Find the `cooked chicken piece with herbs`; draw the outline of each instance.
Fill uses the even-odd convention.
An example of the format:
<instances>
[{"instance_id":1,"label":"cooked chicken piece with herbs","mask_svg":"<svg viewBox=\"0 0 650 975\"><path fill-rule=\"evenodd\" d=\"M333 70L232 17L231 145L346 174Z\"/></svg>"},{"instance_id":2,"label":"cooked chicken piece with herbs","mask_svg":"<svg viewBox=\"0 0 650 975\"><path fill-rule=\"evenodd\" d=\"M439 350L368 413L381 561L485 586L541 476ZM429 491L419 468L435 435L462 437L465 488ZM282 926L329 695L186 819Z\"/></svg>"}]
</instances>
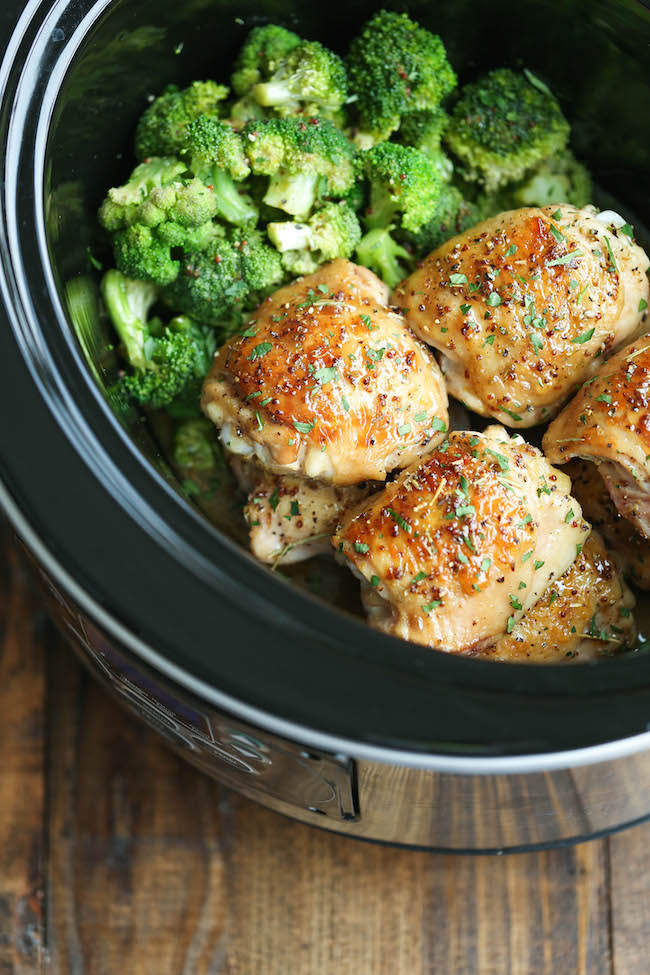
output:
<instances>
[{"instance_id":1,"label":"cooked chicken piece with herbs","mask_svg":"<svg viewBox=\"0 0 650 975\"><path fill-rule=\"evenodd\" d=\"M414 333L442 353L442 367L449 393L483 416L494 416L510 427L527 427L552 418L601 361L600 357L638 334L643 305L648 299L648 257L634 241L631 228L611 211L598 214L593 207L578 209L565 203L505 212L446 242L426 259L420 268L396 289L392 300L404 310Z\"/></svg>"},{"instance_id":2,"label":"cooked chicken piece with herbs","mask_svg":"<svg viewBox=\"0 0 650 975\"><path fill-rule=\"evenodd\" d=\"M423 460L408 469L343 520L331 542L362 581L362 598L372 625L394 635L449 652L478 651L491 646L516 626L522 616L535 605L550 584L564 574L589 536L590 527L582 518L580 506L570 495L570 478L550 466L540 451L515 436L510 438L502 427L490 427L483 433L455 432Z\"/></svg>"},{"instance_id":3,"label":"cooked chicken piece with herbs","mask_svg":"<svg viewBox=\"0 0 650 975\"><path fill-rule=\"evenodd\" d=\"M249 527L249 541L251 552L261 561L268 564L287 564L304 560L318 554L331 552L331 536L344 513L381 487L377 482L363 482L358 485L340 487L290 475L275 475L265 471L253 462L242 462L240 458L234 458L232 465L240 484L249 495L243 514Z\"/></svg>"},{"instance_id":4,"label":"cooked chicken piece with herbs","mask_svg":"<svg viewBox=\"0 0 650 975\"><path fill-rule=\"evenodd\" d=\"M220 349L204 383L202 409L220 430L221 440L230 453L256 459L265 468L275 473L296 474L338 485L355 484L368 479L384 480L389 471L407 466L441 440L447 428L447 397L442 376L431 352L412 335L402 316L387 308L387 288L369 271L340 258L277 292L263 303L244 330Z\"/></svg>"},{"instance_id":5,"label":"cooked chicken piece with herbs","mask_svg":"<svg viewBox=\"0 0 650 975\"><path fill-rule=\"evenodd\" d=\"M625 584L616 561L608 553L603 540L596 532L592 532L576 559L564 574L549 586L535 606L524 615L511 632L500 639L494 647L478 656L493 660L530 663L558 663L589 660L612 655L633 646L637 632L632 610L635 604L634 596Z\"/></svg>"},{"instance_id":6,"label":"cooked chicken piece with herbs","mask_svg":"<svg viewBox=\"0 0 650 975\"><path fill-rule=\"evenodd\" d=\"M581 505L584 516L603 538L609 551L615 555L625 574L635 586L644 589L650 589L650 542L640 536L631 523L619 513L595 464L589 461L572 460L563 469L570 477L572 485L572 493Z\"/></svg>"},{"instance_id":7,"label":"cooked chicken piece with herbs","mask_svg":"<svg viewBox=\"0 0 650 975\"><path fill-rule=\"evenodd\" d=\"M597 377L585 384L559 417L549 426L543 441L545 452L553 462L561 464L573 458L581 458L595 462L619 514L631 522L644 538L650 539L650 337L646 336L618 353L602 365Z\"/></svg>"}]
</instances>

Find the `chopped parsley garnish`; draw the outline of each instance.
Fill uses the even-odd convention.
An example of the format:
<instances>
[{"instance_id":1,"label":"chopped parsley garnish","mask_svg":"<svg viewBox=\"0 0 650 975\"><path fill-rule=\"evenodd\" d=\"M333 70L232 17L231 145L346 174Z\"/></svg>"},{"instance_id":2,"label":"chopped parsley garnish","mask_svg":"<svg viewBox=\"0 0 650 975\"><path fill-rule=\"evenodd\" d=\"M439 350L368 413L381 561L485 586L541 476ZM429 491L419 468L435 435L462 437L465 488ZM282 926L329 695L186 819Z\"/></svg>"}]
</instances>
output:
<instances>
[{"instance_id":1,"label":"chopped parsley garnish","mask_svg":"<svg viewBox=\"0 0 650 975\"><path fill-rule=\"evenodd\" d=\"M565 523L568 524L571 522L574 517L574 513L573 509L570 509L565 517Z\"/></svg>"},{"instance_id":2,"label":"chopped parsley garnish","mask_svg":"<svg viewBox=\"0 0 650 975\"><path fill-rule=\"evenodd\" d=\"M269 498L269 503L272 509L275 511L279 503L279 494L277 486L272 493Z\"/></svg>"},{"instance_id":3,"label":"chopped parsley garnish","mask_svg":"<svg viewBox=\"0 0 650 975\"><path fill-rule=\"evenodd\" d=\"M518 414L512 411L501 405L498 406L499 410L505 413L511 417L515 421L521 421L522 417Z\"/></svg>"},{"instance_id":4,"label":"chopped parsley garnish","mask_svg":"<svg viewBox=\"0 0 650 975\"><path fill-rule=\"evenodd\" d=\"M647 301L644 299L640 299L638 309L639 313L647 309L648 305Z\"/></svg>"},{"instance_id":5,"label":"chopped parsley garnish","mask_svg":"<svg viewBox=\"0 0 650 975\"><path fill-rule=\"evenodd\" d=\"M471 310L471 306L468 304L463 304L459 307L463 315L467 315Z\"/></svg>"},{"instance_id":6,"label":"chopped parsley garnish","mask_svg":"<svg viewBox=\"0 0 650 975\"><path fill-rule=\"evenodd\" d=\"M510 465L508 459L502 454L490 448L486 448L486 452L495 458L497 461L501 470L507 473L510 469Z\"/></svg>"},{"instance_id":7,"label":"chopped parsley garnish","mask_svg":"<svg viewBox=\"0 0 650 975\"><path fill-rule=\"evenodd\" d=\"M442 601L438 599L439 600L434 600L428 604L422 606L423 612L428 613L437 607L440 606Z\"/></svg>"},{"instance_id":8,"label":"chopped parsley garnish","mask_svg":"<svg viewBox=\"0 0 650 975\"><path fill-rule=\"evenodd\" d=\"M412 424L409 423L399 426L397 431L400 436L403 436L411 432L411 425Z\"/></svg>"},{"instance_id":9,"label":"chopped parsley garnish","mask_svg":"<svg viewBox=\"0 0 650 975\"><path fill-rule=\"evenodd\" d=\"M521 559L522 563L524 563L528 561L533 554L534 549L533 551L532 549L527 552L523 554Z\"/></svg>"},{"instance_id":10,"label":"chopped parsley garnish","mask_svg":"<svg viewBox=\"0 0 650 975\"><path fill-rule=\"evenodd\" d=\"M315 421L308 422L294 421L293 425L298 432L304 433L308 433L312 431L315 425Z\"/></svg>"},{"instance_id":11,"label":"chopped parsley garnish","mask_svg":"<svg viewBox=\"0 0 650 975\"><path fill-rule=\"evenodd\" d=\"M261 358L269 352L272 348L272 343L268 342L263 342L255 346L248 357L249 360L254 361Z\"/></svg>"},{"instance_id":12,"label":"chopped parsley garnish","mask_svg":"<svg viewBox=\"0 0 650 975\"><path fill-rule=\"evenodd\" d=\"M456 514L459 518L470 514L474 514L476 510L473 505L467 505L456 508Z\"/></svg>"},{"instance_id":13,"label":"chopped parsley garnish","mask_svg":"<svg viewBox=\"0 0 650 975\"><path fill-rule=\"evenodd\" d=\"M544 342L542 338L535 333L531 334L531 342L535 349L540 350L544 347Z\"/></svg>"},{"instance_id":14,"label":"chopped parsley garnish","mask_svg":"<svg viewBox=\"0 0 650 975\"><path fill-rule=\"evenodd\" d=\"M322 293L324 295L329 295L330 292L328 286L323 283L322 283L317 286L318 291Z\"/></svg>"},{"instance_id":15,"label":"chopped parsley garnish","mask_svg":"<svg viewBox=\"0 0 650 975\"><path fill-rule=\"evenodd\" d=\"M290 517L296 516L300 514L300 509L299 504L296 500L292 500L290 506Z\"/></svg>"},{"instance_id":16,"label":"chopped parsley garnish","mask_svg":"<svg viewBox=\"0 0 650 975\"><path fill-rule=\"evenodd\" d=\"M349 411L350 409L350 405L345 395L344 394L341 398L341 402L343 407L345 411Z\"/></svg>"},{"instance_id":17,"label":"chopped parsley garnish","mask_svg":"<svg viewBox=\"0 0 650 975\"><path fill-rule=\"evenodd\" d=\"M391 517L404 531L409 532L411 531L411 527L405 519L398 513L390 507L386 509L388 513Z\"/></svg>"},{"instance_id":18,"label":"chopped parsley garnish","mask_svg":"<svg viewBox=\"0 0 650 975\"><path fill-rule=\"evenodd\" d=\"M423 572L424 571L419 571L413 578L410 585L413 585L427 578L427 573Z\"/></svg>"},{"instance_id":19,"label":"chopped parsley garnish","mask_svg":"<svg viewBox=\"0 0 650 975\"><path fill-rule=\"evenodd\" d=\"M489 557L485 557L482 561L480 568L482 572L487 572L491 566L492 561Z\"/></svg>"},{"instance_id":20,"label":"chopped parsley garnish","mask_svg":"<svg viewBox=\"0 0 650 975\"><path fill-rule=\"evenodd\" d=\"M559 208L551 215L553 220L560 220L562 217L562 213L560 209Z\"/></svg>"},{"instance_id":21,"label":"chopped parsley garnish","mask_svg":"<svg viewBox=\"0 0 650 975\"><path fill-rule=\"evenodd\" d=\"M521 610L523 607L517 597L510 593L509 598L512 608L517 611Z\"/></svg>"},{"instance_id":22,"label":"chopped parsley garnish","mask_svg":"<svg viewBox=\"0 0 650 975\"><path fill-rule=\"evenodd\" d=\"M575 258L579 257L584 256L583 252L579 250L575 250L567 254L562 257L552 261L546 263L546 267L550 267L567 264Z\"/></svg>"},{"instance_id":23,"label":"chopped parsley garnish","mask_svg":"<svg viewBox=\"0 0 650 975\"><path fill-rule=\"evenodd\" d=\"M261 417L259 412L255 410L255 417L257 421L258 426L258 430L262 430L264 427L264 422Z\"/></svg>"},{"instance_id":24,"label":"chopped parsley garnish","mask_svg":"<svg viewBox=\"0 0 650 975\"><path fill-rule=\"evenodd\" d=\"M596 402L603 402L607 404L611 404L612 400L611 395L603 393L596 398Z\"/></svg>"},{"instance_id":25,"label":"chopped parsley garnish","mask_svg":"<svg viewBox=\"0 0 650 975\"><path fill-rule=\"evenodd\" d=\"M369 549L369 544L355 541L354 544L354 549L357 553L361 554L365 554Z\"/></svg>"},{"instance_id":26,"label":"chopped parsley garnish","mask_svg":"<svg viewBox=\"0 0 650 975\"><path fill-rule=\"evenodd\" d=\"M494 343L495 339L495 335L490 335L485 339L484 344L485 345L487 344L491 346Z\"/></svg>"},{"instance_id":27,"label":"chopped parsley garnish","mask_svg":"<svg viewBox=\"0 0 650 975\"><path fill-rule=\"evenodd\" d=\"M379 577L375 575L372 575L370 581L372 586L375 587L379 585Z\"/></svg>"},{"instance_id":28,"label":"chopped parsley garnish","mask_svg":"<svg viewBox=\"0 0 650 975\"><path fill-rule=\"evenodd\" d=\"M513 244L511 244L505 254L506 257L510 257L514 255L517 251L517 245Z\"/></svg>"},{"instance_id":29,"label":"chopped parsley garnish","mask_svg":"<svg viewBox=\"0 0 650 975\"><path fill-rule=\"evenodd\" d=\"M439 432L446 432L447 428L446 424L438 417L433 417L429 425L432 430ZM440 448L442 450L442 444Z\"/></svg>"},{"instance_id":30,"label":"chopped parsley garnish","mask_svg":"<svg viewBox=\"0 0 650 975\"><path fill-rule=\"evenodd\" d=\"M488 297L486 302L488 306L493 307L497 307L503 303L503 300L497 292L493 291Z\"/></svg>"},{"instance_id":31,"label":"chopped parsley garnish","mask_svg":"<svg viewBox=\"0 0 650 975\"><path fill-rule=\"evenodd\" d=\"M463 564L468 565L469 565L469 560L465 554L461 552L459 553L458 554L458 558Z\"/></svg>"},{"instance_id":32,"label":"chopped parsley garnish","mask_svg":"<svg viewBox=\"0 0 650 975\"><path fill-rule=\"evenodd\" d=\"M572 343L583 344L589 341L593 336L595 332L595 327L593 327L589 330L584 332L570 340Z\"/></svg>"},{"instance_id":33,"label":"chopped parsley garnish","mask_svg":"<svg viewBox=\"0 0 650 975\"><path fill-rule=\"evenodd\" d=\"M313 375L315 380L321 385L331 382L337 377L338 371L336 367L322 367L315 371Z\"/></svg>"},{"instance_id":34,"label":"chopped parsley garnish","mask_svg":"<svg viewBox=\"0 0 650 975\"><path fill-rule=\"evenodd\" d=\"M416 414L415 413L414 420L417 422L423 422L425 421L427 417L427 413L423 411L420 412Z\"/></svg>"},{"instance_id":35,"label":"chopped parsley garnish","mask_svg":"<svg viewBox=\"0 0 650 975\"><path fill-rule=\"evenodd\" d=\"M370 331L372 331L372 325L370 316L363 314L360 317L362 322L366 328Z\"/></svg>"},{"instance_id":36,"label":"chopped parsley garnish","mask_svg":"<svg viewBox=\"0 0 650 975\"><path fill-rule=\"evenodd\" d=\"M506 625L507 633L510 634L514 628L516 624L516 622L514 616L510 616L507 621L507 627Z\"/></svg>"},{"instance_id":37,"label":"chopped parsley garnish","mask_svg":"<svg viewBox=\"0 0 650 975\"><path fill-rule=\"evenodd\" d=\"M555 225L551 224L550 229L552 234L556 241L561 242L567 239L566 237Z\"/></svg>"},{"instance_id":38,"label":"chopped parsley garnish","mask_svg":"<svg viewBox=\"0 0 650 975\"><path fill-rule=\"evenodd\" d=\"M536 570L537 570L544 566L545 562L544 561L536 560L534 564L535 571Z\"/></svg>"},{"instance_id":39,"label":"chopped parsley garnish","mask_svg":"<svg viewBox=\"0 0 650 975\"><path fill-rule=\"evenodd\" d=\"M621 228L621 232L627 235L628 237L633 238L634 236L634 229L629 223L625 223Z\"/></svg>"},{"instance_id":40,"label":"chopped parsley garnish","mask_svg":"<svg viewBox=\"0 0 650 975\"><path fill-rule=\"evenodd\" d=\"M605 239L608 252L610 260L614 270L618 271L618 266L614 255L609 237L606 236Z\"/></svg>"},{"instance_id":41,"label":"chopped parsley garnish","mask_svg":"<svg viewBox=\"0 0 650 975\"><path fill-rule=\"evenodd\" d=\"M450 275L450 285L454 287L459 286L468 282L467 275L460 273L454 273Z\"/></svg>"},{"instance_id":42,"label":"chopped parsley garnish","mask_svg":"<svg viewBox=\"0 0 650 975\"><path fill-rule=\"evenodd\" d=\"M240 334L242 338L252 337L256 335L257 331L257 324L255 323Z\"/></svg>"}]
</instances>

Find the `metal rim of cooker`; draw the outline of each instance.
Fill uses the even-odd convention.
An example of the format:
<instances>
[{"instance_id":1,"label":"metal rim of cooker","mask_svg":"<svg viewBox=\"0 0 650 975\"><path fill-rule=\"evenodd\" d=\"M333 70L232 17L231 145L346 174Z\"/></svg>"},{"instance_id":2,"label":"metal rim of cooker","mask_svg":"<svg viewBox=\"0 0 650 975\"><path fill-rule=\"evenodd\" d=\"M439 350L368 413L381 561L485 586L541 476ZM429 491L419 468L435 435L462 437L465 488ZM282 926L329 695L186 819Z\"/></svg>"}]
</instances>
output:
<instances>
[{"instance_id":1,"label":"metal rim of cooker","mask_svg":"<svg viewBox=\"0 0 650 975\"><path fill-rule=\"evenodd\" d=\"M112 5L112 0L81 4L33 1L23 10L0 67L2 196L0 200L0 286L10 327L0 331L5 377L0 393L5 418L16 419L16 434L3 436L0 464L5 509L25 541L81 606L127 647L170 678L217 706L287 738L373 760L468 774L548 770L616 758L650 747L650 657L642 653L597 665L535 667L468 660L409 645L380 633L280 581L208 525L136 450L97 390L66 323L48 257L43 195L48 142L62 84L87 34Z\"/></svg>"}]
</instances>

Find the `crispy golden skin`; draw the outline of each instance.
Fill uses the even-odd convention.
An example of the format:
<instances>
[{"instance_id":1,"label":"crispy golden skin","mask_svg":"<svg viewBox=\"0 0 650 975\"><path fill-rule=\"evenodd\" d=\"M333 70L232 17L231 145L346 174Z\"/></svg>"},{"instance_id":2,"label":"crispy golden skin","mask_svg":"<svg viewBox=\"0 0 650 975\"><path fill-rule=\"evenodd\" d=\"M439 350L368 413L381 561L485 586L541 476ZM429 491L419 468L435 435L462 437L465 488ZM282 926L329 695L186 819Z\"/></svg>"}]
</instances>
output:
<instances>
[{"instance_id":1,"label":"crispy golden skin","mask_svg":"<svg viewBox=\"0 0 650 975\"><path fill-rule=\"evenodd\" d=\"M396 289L393 302L403 308L415 334L442 353L441 363L449 392L481 415L492 416L511 427L527 427L552 418L575 390L599 364L597 357L631 339L638 331L641 316L639 302L648 298L647 256L624 232L598 219L593 208L578 209L565 204L505 212L448 241L429 256L419 269Z\"/></svg>"},{"instance_id":2,"label":"crispy golden skin","mask_svg":"<svg viewBox=\"0 0 650 975\"><path fill-rule=\"evenodd\" d=\"M367 479L384 480L388 471L407 466L431 446L440 441L448 422L446 389L432 353L411 334L402 317L386 307L386 289L372 273L345 260L335 260L309 276L279 290L262 304L247 328L219 350L204 385L202 407L219 429L222 441L231 453L253 457L269 471L302 475L338 485L354 484Z\"/></svg>"},{"instance_id":3,"label":"crispy golden skin","mask_svg":"<svg viewBox=\"0 0 650 975\"><path fill-rule=\"evenodd\" d=\"M632 611L635 604L634 597L625 584L616 562L608 553L602 538L593 531L577 558L564 574L549 586L537 604L523 616L511 633L501 638L494 647L479 655L487 659L529 663L558 663L586 660L611 655L634 645L637 631Z\"/></svg>"},{"instance_id":4,"label":"crispy golden skin","mask_svg":"<svg viewBox=\"0 0 650 975\"><path fill-rule=\"evenodd\" d=\"M561 464L576 457L594 461L618 510L646 538L650 538L650 338L644 337L622 350L603 364L595 380L588 382L551 425L544 436L544 449L552 462Z\"/></svg>"},{"instance_id":5,"label":"crispy golden skin","mask_svg":"<svg viewBox=\"0 0 650 975\"><path fill-rule=\"evenodd\" d=\"M478 650L492 645L535 604L551 581L561 577L576 556L577 546L585 543L590 529L582 518L579 504L570 496L570 479L550 466L540 451L517 438L511 440L501 427L492 427L483 433L456 432L422 461L407 470L357 510L346 515L332 541L338 552L362 579L362 595L372 625L400 637L451 652Z\"/></svg>"}]
</instances>

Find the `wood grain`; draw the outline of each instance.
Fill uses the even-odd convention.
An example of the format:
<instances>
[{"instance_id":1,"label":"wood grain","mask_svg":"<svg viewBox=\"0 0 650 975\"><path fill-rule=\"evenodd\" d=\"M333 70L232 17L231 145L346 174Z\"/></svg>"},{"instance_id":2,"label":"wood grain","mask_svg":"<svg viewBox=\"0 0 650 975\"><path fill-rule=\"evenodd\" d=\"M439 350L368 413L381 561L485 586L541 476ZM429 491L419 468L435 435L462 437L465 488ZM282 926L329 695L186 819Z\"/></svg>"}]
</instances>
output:
<instances>
[{"instance_id":1,"label":"wood grain","mask_svg":"<svg viewBox=\"0 0 650 975\"><path fill-rule=\"evenodd\" d=\"M35 972L42 963L44 938L42 904L43 893L45 794L44 771L45 752L43 726L45 698L43 630L43 616L38 599L32 594L14 548L6 545L8 534L0 522L0 541L5 542L6 556L2 560L2 578L0 586L0 622L2 629L0 662L0 974Z\"/></svg>"},{"instance_id":2,"label":"wood grain","mask_svg":"<svg viewBox=\"0 0 650 975\"><path fill-rule=\"evenodd\" d=\"M550 852L490 858L430 855L361 843L294 823L222 789L181 761L159 739L120 709L78 666L50 625L45 624L14 554L9 553L0 592L3 627L0 668L0 975L43 972L47 975L647 975L650 922L650 825L604 840Z\"/></svg>"}]
</instances>

